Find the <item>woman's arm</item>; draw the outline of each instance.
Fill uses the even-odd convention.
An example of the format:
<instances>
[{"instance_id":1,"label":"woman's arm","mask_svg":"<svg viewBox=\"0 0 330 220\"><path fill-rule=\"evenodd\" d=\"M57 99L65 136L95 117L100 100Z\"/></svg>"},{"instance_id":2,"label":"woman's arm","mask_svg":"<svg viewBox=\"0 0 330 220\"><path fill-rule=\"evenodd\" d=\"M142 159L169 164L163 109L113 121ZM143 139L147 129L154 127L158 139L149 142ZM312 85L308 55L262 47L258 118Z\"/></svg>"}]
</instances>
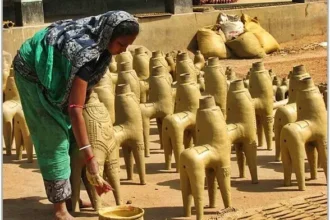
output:
<instances>
[{"instance_id":1,"label":"woman's arm","mask_svg":"<svg viewBox=\"0 0 330 220\"><path fill-rule=\"evenodd\" d=\"M68 110L70 118L72 125L73 132L78 146L80 148L86 146L90 144L88 138L87 131L84 119L82 113L83 109L82 106L84 106L86 97L87 87L88 83L84 80L78 77L74 78L72 87L69 99L69 105ZM92 149L93 148L89 147L83 150L85 158L86 159L90 159L93 155Z\"/></svg>"},{"instance_id":2,"label":"woman's arm","mask_svg":"<svg viewBox=\"0 0 330 220\"><path fill-rule=\"evenodd\" d=\"M79 148L81 148L90 144L88 137L87 132L85 121L83 117L83 107L85 103L87 89L88 83L84 80L79 77L75 77L72 87L69 99L69 105L68 109L69 115L71 122L74 135ZM91 147L83 148L85 158L87 161L87 168L89 180L95 187L98 194L100 195L114 189L99 175L99 169L97 161L94 157L93 152Z\"/></svg>"}]
</instances>

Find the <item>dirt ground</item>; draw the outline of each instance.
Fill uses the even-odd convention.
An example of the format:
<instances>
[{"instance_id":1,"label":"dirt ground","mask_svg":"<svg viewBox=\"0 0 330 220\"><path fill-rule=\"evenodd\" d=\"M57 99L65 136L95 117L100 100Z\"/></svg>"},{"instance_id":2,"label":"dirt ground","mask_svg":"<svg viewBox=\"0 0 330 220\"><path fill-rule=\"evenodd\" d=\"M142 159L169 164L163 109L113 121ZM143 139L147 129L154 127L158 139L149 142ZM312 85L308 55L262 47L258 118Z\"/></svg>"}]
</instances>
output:
<instances>
[{"instance_id":1,"label":"dirt ground","mask_svg":"<svg viewBox=\"0 0 330 220\"><path fill-rule=\"evenodd\" d=\"M138 174L134 175L134 181L127 181L123 158L120 159L121 167L121 190L123 202L131 201L133 206L144 208L146 220L185 219L195 219L194 215L190 218L183 218L183 212L179 178L179 174L173 170L169 171L164 170L164 154L160 149L158 132L154 121L151 121L151 157L146 158L146 177L147 185L138 185ZM235 153L231 155L232 161L231 167L232 171L231 191L233 207L238 210L255 209L298 197L323 193L327 194L327 186L325 176L322 169L318 169L318 180L309 180L310 176L306 160L306 191L298 191L297 183L293 174L293 185L289 187L283 187L282 163L274 161L275 150L267 151L265 146L258 148L258 170L259 184L251 184L249 172L246 166L246 178L239 178ZM9 156L3 155L3 218L8 220L35 219L52 219L52 205L47 200L41 175L36 161L32 163L27 163L26 159L19 161L15 160L15 155ZM274 72L280 76L286 76L294 65L304 64L316 83L327 82L327 49L315 44L326 41L326 36L315 36L281 44L282 50L272 55L267 56L264 60L266 68L272 68ZM245 75L255 60L225 60L221 61L224 66L231 66L238 75ZM217 216L217 211L224 209L220 193L217 194L217 208L205 208L206 219ZM98 215L89 208L76 215L78 220L91 219L98 220ZM109 193L103 197L105 207L115 205L113 194ZM87 192L83 188L81 195L83 199L88 199ZM207 190L205 190L204 201L206 207L208 202ZM195 214L194 208L191 213Z\"/></svg>"}]
</instances>

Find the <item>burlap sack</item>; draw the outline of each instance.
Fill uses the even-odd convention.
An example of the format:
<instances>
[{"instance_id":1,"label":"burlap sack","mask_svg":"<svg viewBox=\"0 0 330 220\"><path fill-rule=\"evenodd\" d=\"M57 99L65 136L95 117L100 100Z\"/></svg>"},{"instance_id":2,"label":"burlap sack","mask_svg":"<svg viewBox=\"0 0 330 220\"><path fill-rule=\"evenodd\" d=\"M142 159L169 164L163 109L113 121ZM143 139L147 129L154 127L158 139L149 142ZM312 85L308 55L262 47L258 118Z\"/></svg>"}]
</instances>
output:
<instances>
[{"instance_id":1,"label":"burlap sack","mask_svg":"<svg viewBox=\"0 0 330 220\"><path fill-rule=\"evenodd\" d=\"M197 37L198 47L201 52L204 56L205 58L212 57L227 58L231 57L231 53L230 52L227 48L225 44L225 38L223 32L221 35L221 32L212 30L212 28L205 27L200 29L199 29L197 33Z\"/></svg>"},{"instance_id":2,"label":"burlap sack","mask_svg":"<svg viewBox=\"0 0 330 220\"><path fill-rule=\"evenodd\" d=\"M253 33L249 32L245 32L237 37L236 39L232 40L226 42L226 44L237 57L242 58L261 58L265 56L266 55L263 48L262 48L260 43L256 36Z\"/></svg>"},{"instance_id":3,"label":"burlap sack","mask_svg":"<svg viewBox=\"0 0 330 220\"><path fill-rule=\"evenodd\" d=\"M280 47L278 43L274 37L264 29L260 26L259 22L256 18L252 18L249 16L245 14L244 13L241 17L241 19L244 24L244 30L247 31L252 32L256 36L260 43L262 47L265 51L267 54L275 51L279 49Z\"/></svg>"}]
</instances>

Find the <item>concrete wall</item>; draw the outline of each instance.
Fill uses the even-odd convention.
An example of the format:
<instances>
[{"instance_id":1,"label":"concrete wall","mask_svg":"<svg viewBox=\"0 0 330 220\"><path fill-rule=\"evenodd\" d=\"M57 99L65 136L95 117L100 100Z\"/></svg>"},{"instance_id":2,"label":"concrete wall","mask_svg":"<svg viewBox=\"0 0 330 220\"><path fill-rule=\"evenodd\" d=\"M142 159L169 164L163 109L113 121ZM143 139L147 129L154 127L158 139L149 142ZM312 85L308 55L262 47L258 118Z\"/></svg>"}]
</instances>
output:
<instances>
[{"instance_id":1,"label":"concrete wall","mask_svg":"<svg viewBox=\"0 0 330 220\"><path fill-rule=\"evenodd\" d=\"M278 6L263 8L258 8L234 10L229 10L223 11L224 13L241 15L243 12L253 17L258 17L261 25L275 37L279 43L306 36L327 34L327 4L324 2L314 2L316 3L297 4ZM147 18L139 19L141 26L141 32L134 44L144 45L151 50L162 50L166 52L173 50L186 49L193 50L197 49L196 34L198 28L216 23L219 11L214 12L181 14L167 17L153 18ZM12 29L3 31L3 49L14 54L24 40L30 37L39 29L44 26L37 26L33 27L13 28Z\"/></svg>"},{"instance_id":2,"label":"concrete wall","mask_svg":"<svg viewBox=\"0 0 330 220\"><path fill-rule=\"evenodd\" d=\"M62 19L69 17L81 17L99 14L112 10L124 10L133 13L160 12L164 12L165 10L164 0L43 0L43 4L44 14L46 20L51 20L59 18ZM13 5L14 0L4 0L3 10L4 12L4 20L15 20L14 3Z\"/></svg>"}]
</instances>

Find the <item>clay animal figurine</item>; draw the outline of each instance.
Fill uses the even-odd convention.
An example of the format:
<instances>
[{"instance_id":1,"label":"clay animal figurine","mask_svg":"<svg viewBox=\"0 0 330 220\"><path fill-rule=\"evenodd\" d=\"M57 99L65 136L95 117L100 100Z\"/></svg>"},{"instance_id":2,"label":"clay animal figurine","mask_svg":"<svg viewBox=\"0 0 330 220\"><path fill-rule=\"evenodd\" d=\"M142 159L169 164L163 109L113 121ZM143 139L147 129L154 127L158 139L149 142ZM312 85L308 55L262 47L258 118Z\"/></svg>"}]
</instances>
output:
<instances>
[{"instance_id":1,"label":"clay animal figurine","mask_svg":"<svg viewBox=\"0 0 330 220\"><path fill-rule=\"evenodd\" d=\"M135 70L138 77L140 81L140 96L139 98L141 103L143 103L147 102L148 96L148 92L149 88L148 79L150 75L149 65L149 61L150 59L143 47L139 47L135 49L135 52L133 58L133 69Z\"/></svg>"},{"instance_id":2,"label":"clay animal figurine","mask_svg":"<svg viewBox=\"0 0 330 220\"><path fill-rule=\"evenodd\" d=\"M152 57L150 59L149 66L149 70L150 74L152 74L153 68L157 66L161 66L165 67L167 72L169 72L171 68L168 64L165 58L160 50L157 50L152 52ZM172 80L173 82L173 79Z\"/></svg>"},{"instance_id":3,"label":"clay animal figurine","mask_svg":"<svg viewBox=\"0 0 330 220\"><path fill-rule=\"evenodd\" d=\"M16 148L16 159L18 160L22 160L22 154L23 150L26 150L27 156L27 162L32 164L33 160L33 145L31 136L27 125L25 119L24 114L22 108L21 109L17 111L14 117L14 136Z\"/></svg>"},{"instance_id":4,"label":"clay animal figurine","mask_svg":"<svg viewBox=\"0 0 330 220\"><path fill-rule=\"evenodd\" d=\"M245 177L245 161L247 162L251 175L252 183L258 183L257 166L257 150L256 119L254 105L253 100L250 95L249 91L245 88L242 80L238 80L231 82L228 93L227 102L227 118L226 118L229 141L232 144L234 144L236 152L240 178Z\"/></svg>"},{"instance_id":5,"label":"clay animal figurine","mask_svg":"<svg viewBox=\"0 0 330 220\"><path fill-rule=\"evenodd\" d=\"M115 123L115 105L114 100L115 102L114 88L113 90L114 85L113 85L110 71L107 71L106 73L99 82L94 88L94 90L97 94L100 101L101 102L103 103L108 110L112 122Z\"/></svg>"},{"instance_id":6,"label":"clay animal figurine","mask_svg":"<svg viewBox=\"0 0 330 220\"><path fill-rule=\"evenodd\" d=\"M204 68L205 64L205 59L203 55L200 50L197 50L195 54L194 60L194 64L195 66L198 70L202 70Z\"/></svg>"},{"instance_id":7,"label":"clay animal figurine","mask_svg":"<svg viewBox=\"0 0 330 220\"><path fill-rule=\"evenodd\" d=\"M115 60L114 56L112 56L111 61L109 65L109 71L112 73L117 73L117 62Z\"/></svg>"},{"instance_id":8,"label":"clay animal figurine","mask_svg":"<svg viewBox=\"0 0 330 220\"><path fill-rule=\"evenodd\" d=\"M307 73L304 65L300 65L293 67L293 70L290 76L289 87L289 89L288 104L277 109L277 110L274 117L274 123L275 145L275 158L276 162L281 160L280 147L280 137L281 131L284 126L289 123L295 122L297 120L297 116L296 97L298 92L298 88L300 79L310 76L309 73Z\"/></svg>"},{"instance_id":9,"label":"clay animal figurine","mask_svg":"<svg viewBox=\"0 0 330 220\"><path fill-rule=\"evenodd\" d=\"M183 52L178 55L178 56L176 64L176 79L180 84L180 74L188 73L190 74L193 81L196 82L197 82L197 78L199 74L199 71L195 66L192 60L191 60L186 52Z\"/></svg>"},{"instance_id":10,"label":"clay animal figurine","mask_svg":"<svg viewBox=\"0 0 330 220\"><path fill-rule=\"evenodd\" d=\"M233 71L231 67L227 67L225 73L227 80L227 87L229 90L230 83L238 79L235 72Z\"/></svg>"},{"instance_id":11,"label":"clay animal figurine","mask_svg":"<svg viewBox=\"0 0 330 220\"><path fill-rule=\"evenodd\" d=\"M196 141L195 146L184 150L180 156L180 184L182 193L184 212L184 216L187 217L191 216L191 199L194 198L197 220L202 220L204 216L203 212L204 206L203 198L205 175L207 180L210 207L215 207L216 190L215 179L216 178L219 186L225 208L230 207L231 205L231 188L230 179L231 175L230 166L230 144L225 121L222 112L218 106L216 106L214 98L211 96L201 97L198 111L197 112L195 132L196 130Z\"/></svg>"},{"instance_id":12,"label":"clay animal figurine","mask_svg":"<svg viewBox=\"0 0 330 220\"><path fill-rule=\"evenodd\" d=\"M173 81L176 81L176 77L175 79L176 73L175 75L176 67L176 62L174 60L173 56L169 53L167 53L165 58L167 62L169 67L170 67L170 73L173 79Z\"/></svg>"},{"instance_id":13,"label":"clay animal figurine","mask_svg":"<svg viewBox=\"0 0 330 220\"><path fill-rule=\"evenodd\" d=\"M3 134L5 145L6 151L6 155L11 155L11 151L13 142L14 134L14 125L13 120L15 115L22 107L20 102L20 98L18 92L15 82L14 75L14 71L12 67L10 70L10 74L7 80L5 94L5 101L3 104Z\"/></svg>"},{"instance_id":14,"label":"clay animal figurine","mask_svg":"<svg viewBox=\"0 0 330 220\"><path fill-rule=\"evenodd\" d=\"M114 135L114 131L110 116L104 104L100 102L96 93L92 91L84 107L83 115L86 125L88 137L93 150L93 152L99 166L99 175L103 176L104 173L112 188L116 203L116 205L121 205L120 185L119 166L119 149ZM79 205L80 183L83 165L79 159L79 153L77 152L72 157L75 162L72 162L72 175L71 179L72 183L72 203L73 211L79 211ZM91 190L90 194L91 196L91 200L95 210L99 210L102 206L101 198L97 193L95 187L91 186L87 180L87 189Z\"/></svg>"},{"instance_id":15,"label":"clay animal figurine","mask_svg":"<svg viewBox=\"0 0 330 220\"><path fill-rule=\"evenodd\" d=\"M179 157L182 151L186 148L192 146L192 140L195 139L195 132L196 114L199 104L200 93L198 84L192 80L191 75L187 73L188 74L180 74L181 79L179 84L177 88L175 104L174 114L169 115L164 118L162 128L162 143L164 148L165 162L166 169L169 170L171 169L171 161L172 151L173 151L176 163L176 171L179 172Z\"/></svg>"},{"instance_id":16,"label":"clay animal figurine","mask_svg":"<svg viewBox=\"0 0 330 220\"><path fill-rule=\"evenodd\" d=\"M133 68L133 58L132 54L128 51L124 51L126 52L123 52L118 55L116 55L115 60L117 64L117 71L118 73L122 71L121 68L121 63L125 62L129 62L130 63L132 68Z\"/></svg>"},{"instance_id":17,"label":"clay animal figurine","mask_svg":"<svg viewBox=\"0 0 330 220\"><path fill-rule=\"evenodd\" d=\"M249 91L251 96L254 100L254 108L255 106L257 125L258 143L259 147L264 145L263 140L265 135L266 139L267 149L272 150L273 125L273 95L272 82L268 72L264 67L263 62L257 62L252 64L252 71L250 75L249 82Z\"/></svg>"},{"instance_id":18,"label":"clay animal figurine","mask_svg":"<svg viewBox=\"0 0 330 220\"><path fill-rule=\"evenodd\" d=\"M3 93L5 92L6 88L6 86L7 80L10 74L10 69L12 61L12 55L9 53L5 51L3 51L3 61L2 78L2 85Z\"/></svg>"},{"instance_id":19,"label":"clay animal figurine","mask_svg":"<svg viewBox=\"0 0 330 220\"><path fill-rule=\"evenodd\" d=\"M167 68L161 65L162 66L155 66L152 71L149 80L150 89L149 92L149 101L146 103L141 103L140 106L142 114L143 124L143 131L145 147L145 156L148 157L150 156L149 138L150 126L150 120L156 117L157 126L159 131L160 139L162 141L161 133L162 135L162 123L164 118L168 115L173 113L174 107L172 92L171 82L168 77L169 73Z\"/></svg>"},{"instance_id":20,"label":"clay animal figurine","mask_svg":"<svg viewBox=\"0 0 330 220\"><path fill-rule=\"evenodd\" d=\"M207 64L204 69L205 73L204 75L205 83L205 93L214 96L215 101L216 103L220 108L225 118L226 118L226 110L227 88L227 83L225 73L222 67L219 62L219 58L215 57L210 57Z\"/></svg>"},{"instance_id":21,"label":"clay animal figurine","mask_svg":"<svg viewBox=\"0 0 330 220\"><path fill-rule=\"evenodd\" d=\"M121 69L118 75L118 84L129 84L132 92L136 95L138 101L140 102L140 81L135 71L132 67L132 64L129 62L123 62L122 64L121 62L120 69Z\"/></svg>"},{"instance_id":22,"label":"clay animal figurine","mask_svg":"<svg viewBox=\"0 0 330 220\"><path fill-rule=\"evenodd\" d=\"M280 85L277 89L275 95L276 101L280 101L288 98L289 83L289 79L285 77L286 78L283 78Z\"/></svg>"},{"instance_id":23,"label":"clay animal figurine","mask_svg":"<svg viewBox=\"0 0 330 220\"><path fill-rule=\"evenodd\" d=\"M307 77L300 80L299 91L296 95L297 115L297 121L286 125L282 129L280 137L280 145L283 168L284 168L284 185L287 186L291 185L292 168L295 172L299 190L305 190L305 153L307 156L308 162L310 166L311 175L311 179L316 179L317 175L317 158L319 158L321 166L327 178L327 113L322 95L314 84L311 78Z\"/></svg>"},{"instance_id":24,"label":"clay animal figurine","mask_svg":"<svg viewBox=\"0 0 330 220\"><path fill-rule=\"evenodd\" d=\"M140 184L145 184L145 172L144 147L143 130L141 109L140 108L139 103L135 95L131 90L129 84L119 84L117 87L117 92L115 101L116 117L116 122L114 126L114 135L118 146L122 147L123 154L126 166L127 176L128 181L133 179L133 155L135 160L135 161L140 178Z\"/></svg>"}]
</instances>

